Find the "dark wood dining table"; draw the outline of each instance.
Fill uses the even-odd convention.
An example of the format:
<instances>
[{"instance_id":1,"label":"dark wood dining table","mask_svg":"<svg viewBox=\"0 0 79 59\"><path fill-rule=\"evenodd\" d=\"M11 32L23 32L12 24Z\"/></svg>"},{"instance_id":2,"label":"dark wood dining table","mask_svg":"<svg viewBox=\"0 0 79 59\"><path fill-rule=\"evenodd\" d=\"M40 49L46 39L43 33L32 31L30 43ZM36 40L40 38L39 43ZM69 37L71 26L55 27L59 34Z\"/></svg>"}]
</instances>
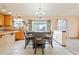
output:
<instances>
[{"instance_id":1,"label":"dark wood dining table","mask_svg":"<svg viewBox=\"0 0 79 59\"><path fill-rule=\"evenodd\" d=\"M31 31L27 32L27 36L28 35L35 37L36 40L37 38L38 46L42 45L41 44L41 39L44 39L45 35L46 34L50 34L50 32L49 31L39 32L35 32L37 31L33 32L35 31ZM33 46L34 46L34 45L33 44Z\"/></svg>"},{"instance_id":2,"label":"dark wood dining table","mask_svg":"<svg viewBox=\"0 0 79 59\"><path fill-rule=\"evenodd\" d=\"M34 52L36 55L36 50L38 47L42 47L42 52L44 55L44 50L43 50L45 47L45 42L44 37L45 39L45 34L50 34L50 32L44 32L46 31L42 32L34 32L31 31L27 32L27 35L30 35L34 37L33 42L32 40L33 44L34 45L32 45L34 49L35 47L35 52Z\"/></svg>"}]
</instances>

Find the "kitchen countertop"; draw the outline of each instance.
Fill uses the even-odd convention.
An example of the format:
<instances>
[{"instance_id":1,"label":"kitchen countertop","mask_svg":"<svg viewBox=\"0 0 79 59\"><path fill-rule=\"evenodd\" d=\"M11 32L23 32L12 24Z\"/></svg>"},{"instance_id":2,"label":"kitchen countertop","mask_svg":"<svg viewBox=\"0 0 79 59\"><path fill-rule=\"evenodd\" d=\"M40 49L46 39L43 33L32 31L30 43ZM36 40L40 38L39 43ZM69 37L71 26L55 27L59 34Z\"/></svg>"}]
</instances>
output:
<instances>
[{"instance_id":1,"label":"kitchen countertop","mask_svg":"<svg viewBox=\"0 0 79 59\"><path fill-rule=\"evenodd\" d=\"M17 31L0 31L0 35L3 35L12 33L19 32Z\"/></svg>"},{"instance_id":2,"label":"kitchen countertop","mask_svg":"<svg viewBox=\"0 0 79 59\"><path fill-rule=\"evenodd\" d=\"M24 30L24 28L21 29L11 28L6 27L8 28L2 27L0 29L0 35L5 35L6 34L18 32Z\"/></svg>"}]
</instances>

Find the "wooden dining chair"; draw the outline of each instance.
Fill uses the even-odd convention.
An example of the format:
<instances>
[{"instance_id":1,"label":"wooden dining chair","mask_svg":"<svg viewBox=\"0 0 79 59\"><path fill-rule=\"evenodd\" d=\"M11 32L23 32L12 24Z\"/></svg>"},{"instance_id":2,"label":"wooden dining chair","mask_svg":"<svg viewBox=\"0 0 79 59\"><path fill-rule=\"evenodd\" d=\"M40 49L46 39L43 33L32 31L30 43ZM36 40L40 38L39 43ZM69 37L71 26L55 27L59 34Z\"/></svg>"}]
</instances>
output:
<instances>
[{"instance_id":1,"label":"wooden dining chair","mask_svg":"<svg viewBox=\"0 0 79 59\"><path fill-rule=\"evenodd\" d=\"M35 35L34 45L35 49L34 54L36 54L37 47L38 48L40 47L37 45L41 44L42 52L44 55L44 45L45 47L44 42L44 33L40 32L33 33L34 37Z\"/></svg>"},{"instance_id":2,"label":"wooden dining chair","mask_svg":"<svg viewBox=\"0 0 79 59\"><path fill-rule=\"evenodd\" d=\"M48 32L46 33L44 38L45 40L45 41L49 42L45 44L51 44L52 49L53 47L53 42L52 44L53 40L52 42L53 38L53 32L49 31L51 32Z\"/></svg>"},{"instance_id":3,"label":"wooden dining chair","mask_svg":"<svg viewBox=\"0 0 79 59\"><path fill-rule=\"evenodd\" d=\"M32 47L34 44L34 41L35 37L31 35L33 34L31 33L27 33L29 32L25 33L24 32L25 38L25 45L24 50L28 44L29 46L29 42L32 41L32 45L31 43ZM34 48L35 47L33 47L33 48Z\"/></svg>"}]
</instances>

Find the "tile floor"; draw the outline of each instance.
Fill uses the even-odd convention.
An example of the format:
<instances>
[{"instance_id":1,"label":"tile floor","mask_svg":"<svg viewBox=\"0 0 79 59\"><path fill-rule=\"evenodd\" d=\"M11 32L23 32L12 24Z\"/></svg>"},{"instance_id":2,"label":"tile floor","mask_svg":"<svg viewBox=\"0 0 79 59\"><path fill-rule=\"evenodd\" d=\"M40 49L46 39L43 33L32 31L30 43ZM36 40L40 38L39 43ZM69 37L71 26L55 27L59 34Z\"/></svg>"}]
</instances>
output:
<instances>
[{"instance_id":1,"label":"tile floor","mask_svg":"<svg viewBox=\"0 0 79 59\"><path fill-rule=\"evenodd\" d=\"M21 41L16 41L14 45L15 46L12 46L9 50L5 51L0 51L0 55L34 55L34 50L33 50L31 45L29 45L25 48L27 49L24 49L24 40L19 40ZM73 53L72 53L67 49L58 44L57 42L53 41L53 45L54 47L52 49L51 45L47 44L45 49L44 50L45 55L73 55ZM42 51L40 47L39 49L38 47L36 55L42 55Z\"/></svg>"},{"instance_id":2,"label":"tile floor","mask_svg":"<svg viewBox=\"0 0 79 59\"><path fill-rule=\"evenodd\" d=\"M67 39L66 42L67 47L65 47L73 53L77 55L79 55L79 39Z\"/></svg>"}]
</instances>

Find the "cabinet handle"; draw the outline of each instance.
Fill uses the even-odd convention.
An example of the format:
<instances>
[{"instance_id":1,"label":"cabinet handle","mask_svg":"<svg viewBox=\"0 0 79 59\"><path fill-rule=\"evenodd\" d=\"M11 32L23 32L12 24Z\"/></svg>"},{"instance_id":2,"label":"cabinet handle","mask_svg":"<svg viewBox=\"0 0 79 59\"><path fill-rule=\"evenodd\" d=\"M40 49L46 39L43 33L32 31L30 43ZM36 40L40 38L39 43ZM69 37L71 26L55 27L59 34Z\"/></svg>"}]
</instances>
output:
<instances>
[{"instance_id":1,"label":"cabinet handle","mask_svg":"<svg viewBox=\"0 0 79 59\"><path fill-rule=\"evenodd\" d=\"M13 33L10 34L13 35Z\"/></svg>"},{"instance_id":2,"label":"cabinet handle","mask_svg":"<svg viewBox=\"0 0 79 59\"><path fill-rule=\"evenodd\" d=\"M5 35L5 34L2 35L0 35L0 37L1 39L3 35Z\"/></svg>"}]
</instances>

